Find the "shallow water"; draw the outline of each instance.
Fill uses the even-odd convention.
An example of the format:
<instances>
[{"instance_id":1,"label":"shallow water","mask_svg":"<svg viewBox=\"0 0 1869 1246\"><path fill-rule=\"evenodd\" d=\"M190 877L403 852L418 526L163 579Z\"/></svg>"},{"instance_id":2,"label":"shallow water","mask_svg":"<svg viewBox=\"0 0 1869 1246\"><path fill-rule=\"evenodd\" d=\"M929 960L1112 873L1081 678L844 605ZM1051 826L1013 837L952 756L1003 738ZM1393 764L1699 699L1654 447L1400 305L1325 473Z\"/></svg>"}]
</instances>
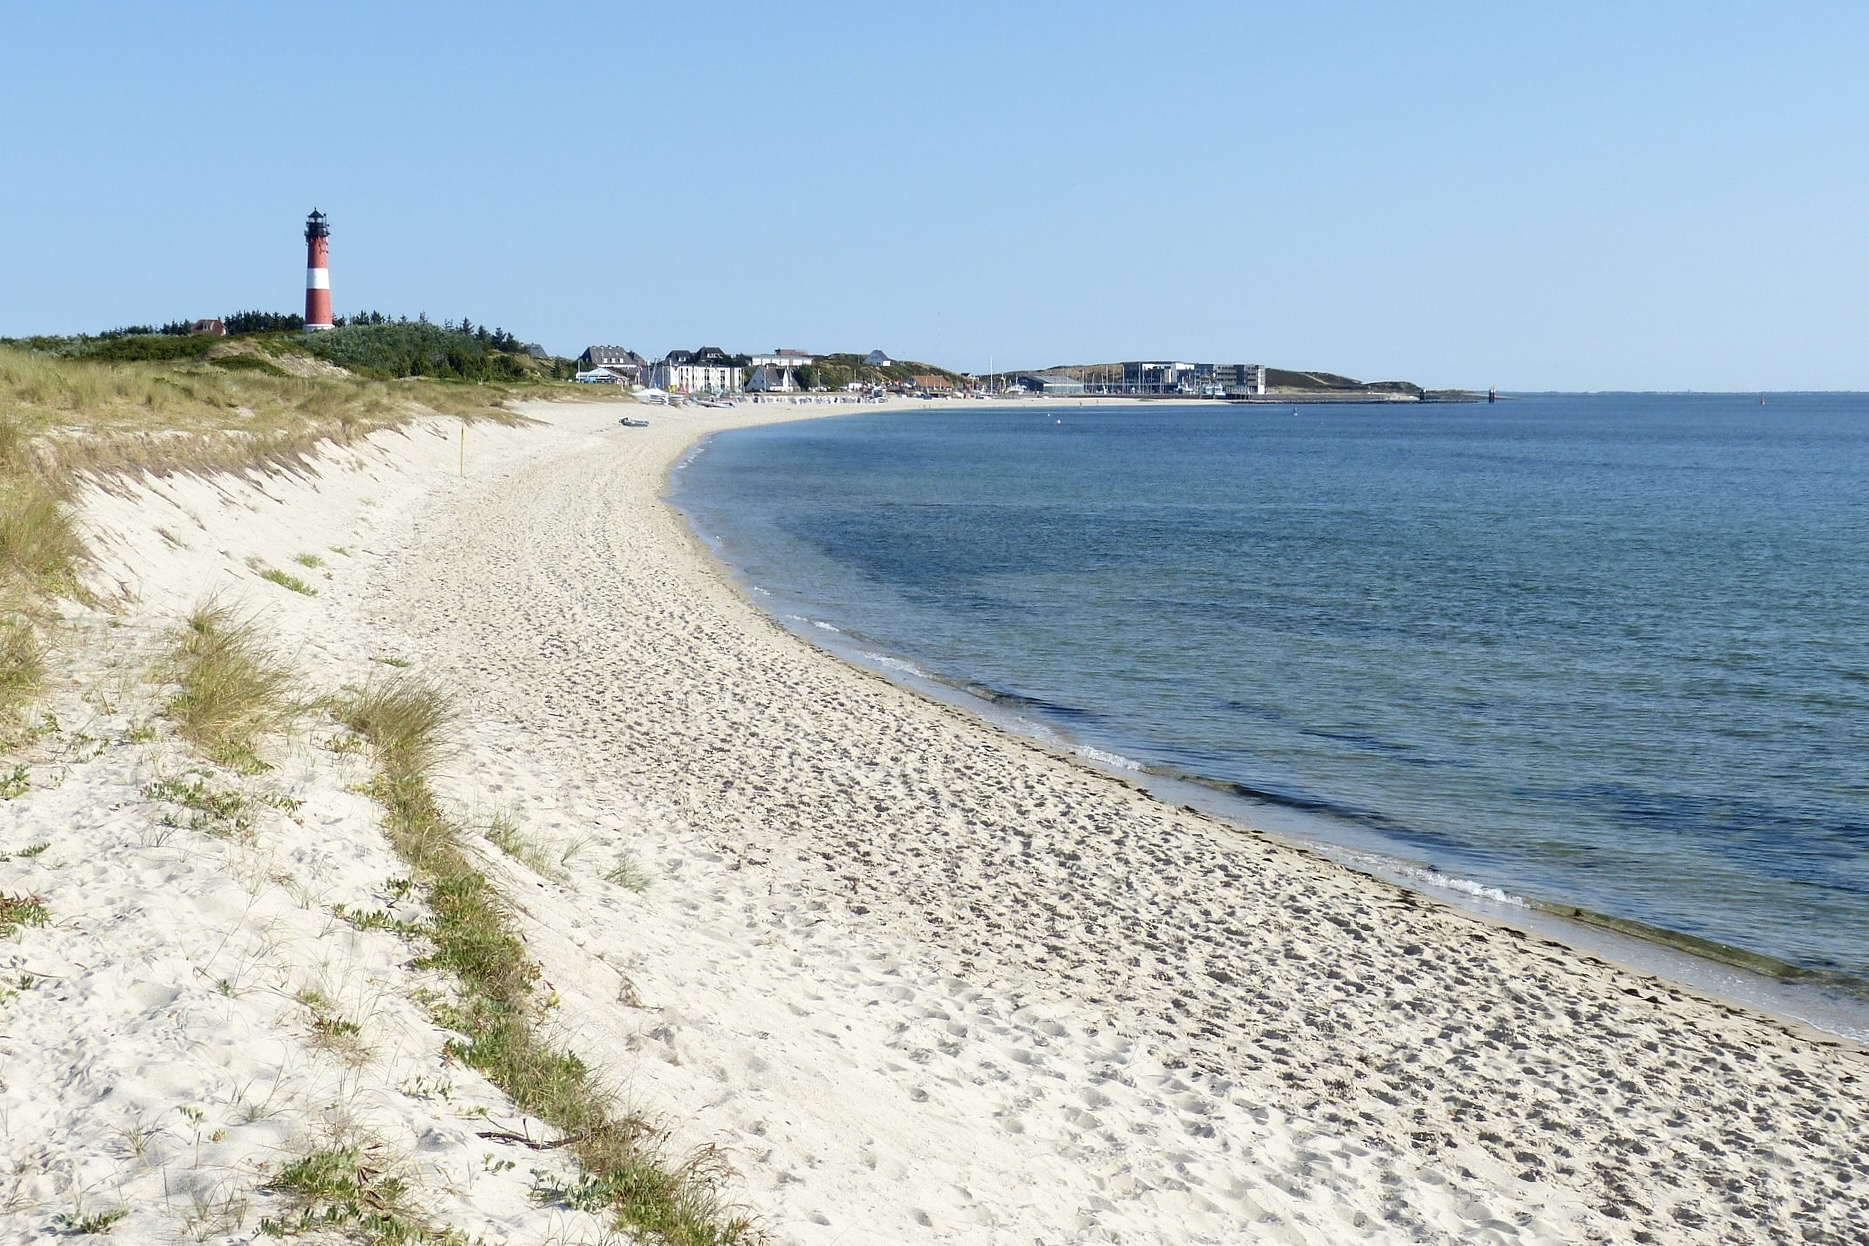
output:
<instances>
[{"instance_id":1,"label":"shallow water","mask_svg":"<svg viewBox=\"0 0 1869 1246\"><path fill-rule=\"evenodd\" d=\"M954 404L736 431L716 437L677 473L677 500L767 607L869 661L962 689L1117 766L1137 765L1303 821L1308 833L1388 854L1461 890L1576 907L1761 955L1860 988L1869 977L1869 418L1864 395L1611 395L1539 395L1491 406L1163 407Z\"/></svg>"}]
</instances>

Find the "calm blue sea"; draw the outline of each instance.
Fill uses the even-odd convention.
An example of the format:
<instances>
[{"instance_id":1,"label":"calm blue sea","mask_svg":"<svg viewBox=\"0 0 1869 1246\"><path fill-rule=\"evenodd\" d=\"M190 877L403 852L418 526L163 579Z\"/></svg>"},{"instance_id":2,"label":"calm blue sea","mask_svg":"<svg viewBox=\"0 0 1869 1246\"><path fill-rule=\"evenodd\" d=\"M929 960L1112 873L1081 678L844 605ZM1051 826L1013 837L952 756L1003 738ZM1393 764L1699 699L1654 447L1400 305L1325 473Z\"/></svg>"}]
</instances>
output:
<instances>
[{"instance_id":1,"label":"calm blue sea","mask_svg":"<svg viewBox=\"0 0 1869 1246\"><path fill-rule=\"evenodd\" d=\"M971 404L771 426L716 436L676 472L676 501L769 610L866 661L939 682L1106 761L1184 778L1265 811L1300 814L1308 833L1384 852L1444 885L1587 910L1751 952L1861 988L1869 974L1869 396L1855 395L1618 395L1537 395L1491 405L1236 407Z\"/></svg>"}]
</instances>

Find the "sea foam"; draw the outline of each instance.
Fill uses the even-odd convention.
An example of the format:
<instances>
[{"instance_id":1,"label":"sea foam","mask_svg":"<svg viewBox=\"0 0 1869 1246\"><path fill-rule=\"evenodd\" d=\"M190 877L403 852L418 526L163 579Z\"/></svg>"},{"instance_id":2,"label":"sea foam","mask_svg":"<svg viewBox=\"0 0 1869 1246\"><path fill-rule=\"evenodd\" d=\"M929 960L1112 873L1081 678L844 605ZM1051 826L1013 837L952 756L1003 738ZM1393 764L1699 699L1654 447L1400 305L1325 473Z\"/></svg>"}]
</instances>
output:
<instances>
[{"instance_id":1,"label":"sea foam","mask_svg":"<svg viewBox=\"0 0 1869 1246\"><path fill-rule=\"evenodd\" d=\"M1086 745L1080 745L1074 750L1077 756L1101 766L1139 773L1145 769L1142 763L1117 753Z\"/></svg>"}]
</instances>

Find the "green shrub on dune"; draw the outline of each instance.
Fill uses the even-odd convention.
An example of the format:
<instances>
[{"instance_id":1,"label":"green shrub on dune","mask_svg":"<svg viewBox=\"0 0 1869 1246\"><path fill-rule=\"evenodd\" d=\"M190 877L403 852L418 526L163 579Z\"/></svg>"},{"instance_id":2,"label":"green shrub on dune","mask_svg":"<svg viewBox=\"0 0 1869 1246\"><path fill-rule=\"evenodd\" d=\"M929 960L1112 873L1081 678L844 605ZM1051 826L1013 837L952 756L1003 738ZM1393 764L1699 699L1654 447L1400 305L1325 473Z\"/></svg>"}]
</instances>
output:
<instances>
[{"instance_id":1,"label":"green shrub on dune","mask_svg":"<svg viewBox=\"0 0 1869 1246\"><path fill-rule=\"evenodd\" d=\"M83 357L105 361L124 362L167 362L198 359L213 345L222 340L216 336L134 335L104 339L82 352Z\"/></svg>"},{"instance_id":2,"label":"green shrub on dune","mask_svg":"<svg viewBox=\"0 0 1869 1246\"><path fill-rule=\"evenodd\" d=\"M423 377L477 381L517 381L538 378L538 365L526 357L494 348L492 333L484 338L472 331L420 321L347 326L300 336L296 341L311 353L361 374L388 378Z\"/></svg>"}]
</instances>

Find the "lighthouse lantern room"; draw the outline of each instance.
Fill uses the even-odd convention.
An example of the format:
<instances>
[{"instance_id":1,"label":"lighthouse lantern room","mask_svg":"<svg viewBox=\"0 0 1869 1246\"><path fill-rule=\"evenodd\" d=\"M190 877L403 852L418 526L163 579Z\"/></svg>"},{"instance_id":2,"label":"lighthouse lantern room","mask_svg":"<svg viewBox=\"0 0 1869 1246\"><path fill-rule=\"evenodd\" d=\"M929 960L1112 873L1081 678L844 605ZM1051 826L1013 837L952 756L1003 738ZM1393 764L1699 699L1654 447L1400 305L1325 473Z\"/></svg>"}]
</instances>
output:
<instances>
[{"instance_id":1,"label":"lighthouse lantern room","mask_svg":"<svg viewBox=\"0 0 1869 1246\"><path fill-rule=\"evenodd\" d=\"M328 267L328 243L329 229L326 216L315 209L307 219L304 235L308 246L305 310L304 320L306 329L328 329L333 328Z\"/></svg>"}]
</instances>

